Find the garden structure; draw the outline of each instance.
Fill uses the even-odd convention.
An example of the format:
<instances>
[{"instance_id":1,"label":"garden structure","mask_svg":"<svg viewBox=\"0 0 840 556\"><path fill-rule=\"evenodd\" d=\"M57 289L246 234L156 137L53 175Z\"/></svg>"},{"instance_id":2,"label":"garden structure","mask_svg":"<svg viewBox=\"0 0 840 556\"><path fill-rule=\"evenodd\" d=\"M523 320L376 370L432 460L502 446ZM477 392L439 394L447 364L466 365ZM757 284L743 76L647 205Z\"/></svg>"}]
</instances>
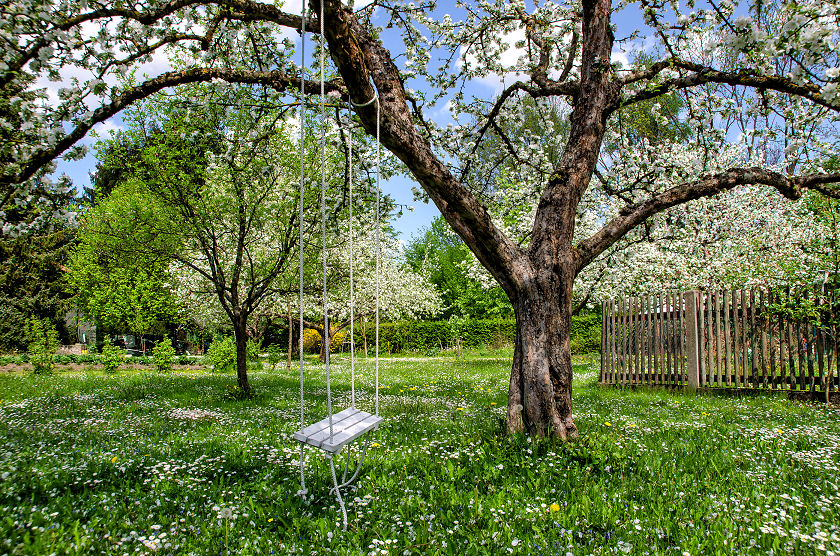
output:
<instances>
[{"instance_id":1,"label":"garden structure","mask_svg":"<svg viewBox=\"0 0 840 556\"><path fill-rule=\"evenodd\" d=\"M705 292L695 291L639 296L603 301L602 308L601 384L622 386L653 385L694 388L780 389L824 394L826 400L840 388L840 360L838 353L835 292L822 286L814 291L798 291L799 304L811 310L791 310L791 291L764 288L732 289Z\"/></svg>"}]
</instances>

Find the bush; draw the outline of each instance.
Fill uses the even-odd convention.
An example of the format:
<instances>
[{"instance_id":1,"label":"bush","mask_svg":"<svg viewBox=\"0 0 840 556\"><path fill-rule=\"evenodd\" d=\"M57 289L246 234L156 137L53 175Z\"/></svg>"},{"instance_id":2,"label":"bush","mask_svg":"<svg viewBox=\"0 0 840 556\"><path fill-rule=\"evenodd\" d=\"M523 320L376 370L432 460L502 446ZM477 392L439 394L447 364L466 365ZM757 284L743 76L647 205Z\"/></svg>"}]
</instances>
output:
<instances>
[{"instance_id":1,"label":"bush","mask_svg":"<svg viewBox=\"0 0 840 556\"><path fill-rule=\"evenodd\" d=\"M601 333L601 315L598 313L584 313L586 314L577 315L572 318L571 327L571 350L573 354L580 354L600 351Z\"/></svg>"},{"instance_id":2,"label":"bush","mask_svg":"<svg viewBox=\"0 0 840 556\"><path fill-rule=\"evenodd\" d=\"M102 364L105 371L110 374L116 373L125 360L125 351L119 347L111 343L110 339L106 338L103 344L101 359Z\"/></svg>"},{"instance_id":3,"label":"bush","mask_svg":"<svg viewBox=\"0 0 840 556\"><path fill-rule=\"evenodd\" d=\"M512 319L496 320L477 320L459 319L455 321L405 321L384 323L380 323L380 353L396 353L408 351L423 353L444 349L454 344L454 338L460 337L462 347L498 346L513 344L515 337L515 323ZM375 335L375 323L366 323L364 332L367 337L368 351L372 354ZM362 326L356 326L356 345L358 349L363 345Z\"/></svg>"},{"instance_id":4,"label":"bush","mask_svg":"<svg viewBox=\"0 0 840 556\"><path fill-rule=\"evenodd\" d=\"M163 372L172 370L173 361L176 353L169 338L165 338L156 344L153 350L153 359L157 370Z\"/></svg>"},{"instance_id":5,"label":"bush","mask_svg":"<svg viewBox=\"0 0 840 556\"><path fill-rule=\"evenodd\" d=\"M220 372L230 372L236 370L236 345L234 337L228 336L215 339L208 348L204 356L204 363L213 369ZM248 362L251 362L254 368L261 368L261 363L259 358L259 354L261 346L260 342L254 342L249 340L246 347L246 358ZM196 361L187 360L188 364Z\"/></svg>"},{"instance_id":6,"label":"bush","mask_svg":"<svg viewBox=\"0 0 840 556\"><path fill-rule=\"evenodd\" d=\"M284 358L285 360L285 355L284 351L280 346L276 345L270 345L267 349L268 355L267 362L271 371L275 371L277 367Z\"/></svg>"},{"instance_id":7,"label":"bush","mask_svg":"<svg viewBox=\"0 0 840 556\"><path fill-rule=\"evenodd\" d=\"M317 331L310 329L305 329L303 336L303 344L304 352L309 354L316 353L316 354L320 352L321 342L321 335Z\"/></svg>"},{"instance_id":8,"label":"bush","mask_svg":"<svg viewBox=\"0 0 840 556\"><path fill-rule=\"evenodd\" d=\"M228 337L216 338L209 347L204 357L205 363L211 366L212 369L219 372L230 372L236 369L236 346L233 337L227 336Z\"/></svg>"},{"instance_id":9,"label":"bush","mask_svg":"<svg viewBox=\"0 0 840 556\"><path fill-rule=\"evenodd\" d=\"M55 353L59 346L58 334L56 329L48 319L40 319L32 318L28 320L26 334L29 341L28 349L34 373L39 374L46 374L53 371L55 363Z\"/></svg>"},{"instance_id":10,"label":"bush","mask_svg":"<svg viewBox=\"0 0 840 556\"><path fill-rule=\"evenodd\" d=\"M305 353L314 354L320 354L322 343L322 335L314 329L304 329L304 349ZM339 353L347 337L348 333L346 328L334 333L330 346L330 353ZM359 344L357 339L357 349Z\"/></svg>"}]
</instances>

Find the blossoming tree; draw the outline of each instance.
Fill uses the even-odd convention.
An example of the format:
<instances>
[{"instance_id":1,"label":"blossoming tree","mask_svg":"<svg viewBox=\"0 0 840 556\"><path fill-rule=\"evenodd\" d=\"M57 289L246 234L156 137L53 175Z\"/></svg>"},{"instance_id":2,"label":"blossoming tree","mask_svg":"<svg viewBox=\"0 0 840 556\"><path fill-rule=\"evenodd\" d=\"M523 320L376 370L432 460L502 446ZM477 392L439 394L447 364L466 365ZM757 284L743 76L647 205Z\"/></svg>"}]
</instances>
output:
<instances>
[{"instance_id":1,"label":"blossoming tree","mask_svg":"<svg viewBox=\"0 0 840 556\"><path fill-rule=\"evenodd\" d=\"M355 11L338 0L310 0L314 14L304 20L273 5L247 0L146 0L129 5L80 0L12 0L0 8L2 50L0 62L0 187L5 197L34 194L54 158L71 150L90 129L140 98L182 83L217 80L248 84L261 83L283 92L300 81L289 28L323 35L336 75L324 87L354 101L358 118L371 135L379 124L381 143L396 156L510 298L517 318L517 337L510 382L507 421L509 431L569 438L577 436L571 405L570 305L576 277L632 230L669 208L751 183L771 187L793 200L809 189L833 195L840 175L822 170L819 146L826 142L812 122L834 122L838 106L837 5L814 0L781 3L770 17L764 1L740 6L725 0L677 14L678 3L639 1L648 38L657 45L653 62L627 71L611 63L617 43L612 15L634 3L593 0L538 3L492 1L460 4L460 20L448 14L438 17L432 5L381 1ZM598 174L621 165L622 150L603 166L606 134L622 109L674 92L684 95L698 146L707 136L740 141L726 124L740 117L759 148L731 165L692 175L651 167L633 181L618 187L606 180L597 192ZM474 149L493 134L540 189L526 242L515 241L486 207L486 192L469 188ZM517 114L523 96L568 105L568 139L549 168L538 144L512 142L499 135L498 120ZM130 71L164 47L182 54L178 68L141 80ZM403 37L401 69L382 41L388 34L374 27L376 9ZM449 103L455 118L466 115L470 121L443 130L427 117L434 102ZM502 82L501 93L492 102L470 94L474 80ZM582 200L601 198L604 209L594 217L580 214ZM51 96L42 87L50 78L68 84ZM72 82L71 68L87 68L87 77ZM302 79L306 93L319 92L319 84ZM812 153L806 166L796 158L805 147ZM617 38L626 45L635 35Z\"/></svg>"},{"instance_id":2,"label":"blossoming tree","mask_svg":"<svg viewBox=\"0 0 840 556\"><path fill-rule=\"evenodd\" d=\"M341 233L332 238L327 251L327 301L326 308L330 342L343 330L347 330L351 323L374 317L378 308L381 320L398 320L434 316L439 312L441 305L440 297L434 286L423 276L401 262L399 244L385 230L381 231L377 247L376 226L368 218L360 217L354 225L351 256L351 240L346 221L341 225ZM302 317L304 328L315 331L324 339L325 329L322 274L316 273L305 278L303 308L301 313L299 296L295 290L298 286L297 276L288 278L287 293L268 298L255 317L263 322L253 322L254 329L269 325L272 321L289 322L294 330ZM320 356L323 362L326 356L326 342L322 342ZM353 275L351 292L351 265ZM377 249L380 253L377 266Z\"/></svg>"}]
</instances>

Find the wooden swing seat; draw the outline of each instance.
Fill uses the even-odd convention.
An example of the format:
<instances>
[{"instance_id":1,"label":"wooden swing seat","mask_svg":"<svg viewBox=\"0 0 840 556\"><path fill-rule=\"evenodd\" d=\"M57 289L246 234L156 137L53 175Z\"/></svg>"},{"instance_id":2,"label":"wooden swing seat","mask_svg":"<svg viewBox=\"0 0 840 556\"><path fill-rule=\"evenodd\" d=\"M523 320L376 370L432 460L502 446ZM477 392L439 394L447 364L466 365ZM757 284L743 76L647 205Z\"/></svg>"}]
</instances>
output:
<instances>
[{"instance_id":1,"label":"wooden swing seat","mask_svg":"<svg viewBox=\"0 0 840 556\"><path fill-rule=\"evenodd\" d=\"M355 408L348 408L332 416L332 439L330 435L330 417L325 418L294 433L294 439L333 454L339 452L343 447L369 431L375 430L383 420L383 418Z\"/></svg>"}]
</instances>

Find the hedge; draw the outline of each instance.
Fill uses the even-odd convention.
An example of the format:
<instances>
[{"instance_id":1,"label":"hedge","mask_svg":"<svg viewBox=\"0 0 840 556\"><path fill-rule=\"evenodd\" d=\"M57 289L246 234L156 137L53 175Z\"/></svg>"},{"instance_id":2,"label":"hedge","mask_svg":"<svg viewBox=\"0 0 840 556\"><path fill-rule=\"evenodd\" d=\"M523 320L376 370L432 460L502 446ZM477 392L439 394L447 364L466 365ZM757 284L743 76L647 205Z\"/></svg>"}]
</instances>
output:
<instances>
[{"instance_id":1,"label":"hedge","mask_svg":"<svg viewBox=\"0 0 840 556\"><path fill-rule=\"evenodd\" d=\"M515 338L515 322L512 318L502 320L465 320L454 326L448 321L407 321L380 323L380 351L386 353L398 353L408 351L427 353L453 346L455 338L455 329L459 329L462 347L475 347L513 345ZM571 327L571 343L572 353L587 353L599 350L601 321L600 314L586 314L573 317ZM364 333L367 337L369 348L373 343L375 335L375 324L367 323ZM361 325L357 325L355 333L357 349L361 349L363 345L363 334Z\"/></svg>"}]
</instances>

